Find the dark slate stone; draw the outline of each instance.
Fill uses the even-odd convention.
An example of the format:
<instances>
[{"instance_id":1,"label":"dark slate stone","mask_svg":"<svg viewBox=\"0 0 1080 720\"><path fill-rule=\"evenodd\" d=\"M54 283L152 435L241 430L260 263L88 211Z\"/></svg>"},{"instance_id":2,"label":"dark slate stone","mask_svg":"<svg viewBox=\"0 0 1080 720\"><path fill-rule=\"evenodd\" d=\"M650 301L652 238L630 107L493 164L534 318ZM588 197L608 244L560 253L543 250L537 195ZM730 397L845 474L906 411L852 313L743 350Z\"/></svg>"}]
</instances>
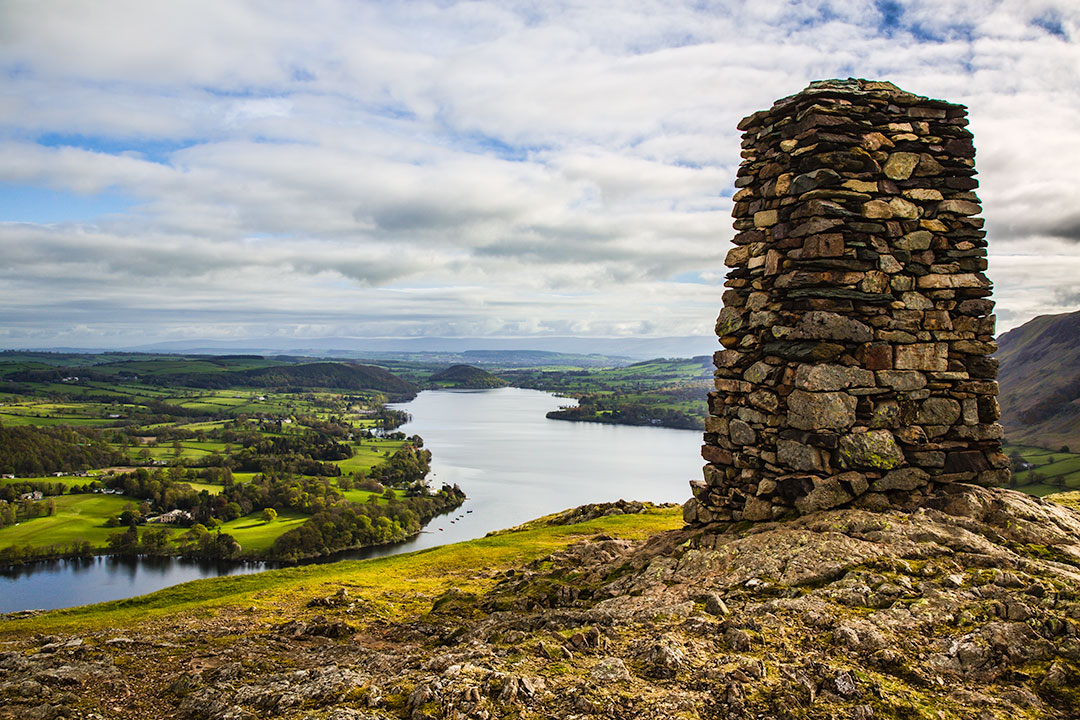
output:
<instances>
[{"instance_id":1,"label":"dark slate stone","mask_svg":"<svg viewBox=\"0 0 1080 720\"><path fill-rule=\"evenodd\" d=\"M786 295L791 298L822 298L845 299L860 303L875 305L892 303L895 299L892 294L880 293L869 293L845 288L833 287L821 287L817 288L806 288L789 291Z\"/></svg>"}]
</instances>

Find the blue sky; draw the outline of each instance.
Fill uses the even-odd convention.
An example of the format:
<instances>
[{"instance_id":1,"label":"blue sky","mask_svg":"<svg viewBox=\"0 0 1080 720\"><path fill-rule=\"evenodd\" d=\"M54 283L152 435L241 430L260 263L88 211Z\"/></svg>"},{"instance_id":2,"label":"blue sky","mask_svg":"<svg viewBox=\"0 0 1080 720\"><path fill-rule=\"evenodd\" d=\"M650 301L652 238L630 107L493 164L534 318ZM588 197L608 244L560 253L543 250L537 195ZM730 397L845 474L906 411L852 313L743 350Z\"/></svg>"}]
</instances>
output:
<instances>
[{"instance_id":1,"label":"blue sky","mask_svg":"<svg viewBox=\"0 0 1080 720\"><path fill-rule=\"evenodd\" d=\"M162 340L274 337L708 336L721 303L724 256L730 246L732 185L739 158L738 119L821 78L855 76L890 80L910 91L969 105L1002 331L1040 314L1077 310L1080 269L1080 131L1080 8L1070 0L758 0L754 2L368 2L325 0L309 3L118 0L97 3L0 1L0 347L127 346Z\"/></svg>"}]
</instances>

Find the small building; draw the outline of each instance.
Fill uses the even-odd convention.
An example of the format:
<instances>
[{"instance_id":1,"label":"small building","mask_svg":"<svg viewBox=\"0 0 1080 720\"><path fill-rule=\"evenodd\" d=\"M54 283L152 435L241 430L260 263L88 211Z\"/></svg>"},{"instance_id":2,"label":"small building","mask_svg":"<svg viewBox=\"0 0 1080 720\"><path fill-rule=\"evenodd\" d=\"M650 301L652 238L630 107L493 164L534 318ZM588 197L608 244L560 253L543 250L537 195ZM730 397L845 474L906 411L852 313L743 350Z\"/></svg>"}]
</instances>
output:
<instances>
[{"instance_id":1,"label":"small building","mask_svg":"<svg viewBox=\"0 0 1080 720\"><path fill-rule=\"evenodd\" d=\"M43 499L43 495L42 491L34 491L32 492L24 493L19 496L19 500L26 500L39 501Z\"/></svg>"},{"instance_id":2,"label":"small building","mask_svg":"<svg viewBox=\"0 0 1080 720\"><path fill-rule=\"evenodd\" d=\"M179 509L175 509L160 515L148 518L147 523L173 524L178 524L192 521L193 517L190 512Z\"/></svg>"}]
</instances>

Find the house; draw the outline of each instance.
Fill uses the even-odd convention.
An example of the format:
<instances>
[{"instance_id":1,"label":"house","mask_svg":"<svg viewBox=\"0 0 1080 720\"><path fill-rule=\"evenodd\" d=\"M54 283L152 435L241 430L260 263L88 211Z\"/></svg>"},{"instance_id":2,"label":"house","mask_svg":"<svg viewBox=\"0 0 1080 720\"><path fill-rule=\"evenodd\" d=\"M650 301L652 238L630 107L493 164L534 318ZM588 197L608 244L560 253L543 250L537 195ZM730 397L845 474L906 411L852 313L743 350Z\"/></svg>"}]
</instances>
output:
<instances>
[{"instance_id":1,"label":"house","mask_svg":"<svg viewBox=\"0 0 1080 720\"><path fill-rule=\"evenodd\" d=\"M44 494L40 491L32 491L34 492L24 493L19 496L19 500L28 500L37 501L42 500Z\"/></svg>"},{"instance_id":2,"label":"house","mask_svg":"<svg viewBox=\"0 0 1080 720\"><path fill-rule=\"evenodd\" d=\"M157 516L146 519L148 523L174 524L193 521L193 517L190 512L179 509L175 509Z\"/></svg>"}]
</instances>

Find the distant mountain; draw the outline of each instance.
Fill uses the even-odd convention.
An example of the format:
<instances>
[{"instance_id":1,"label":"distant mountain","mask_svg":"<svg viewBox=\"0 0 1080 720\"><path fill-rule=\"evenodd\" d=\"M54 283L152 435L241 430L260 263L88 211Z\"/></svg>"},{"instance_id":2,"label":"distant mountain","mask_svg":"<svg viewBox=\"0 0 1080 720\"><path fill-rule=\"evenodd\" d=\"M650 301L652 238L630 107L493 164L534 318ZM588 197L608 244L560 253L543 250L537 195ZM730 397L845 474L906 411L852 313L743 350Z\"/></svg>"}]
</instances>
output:
<instances>
[{"instance_id":1,"label":"distant mountain","mask_svg":"<svg viewBox=\"0 0 1080 720\"><path fill-rule=\"evenodd\" d=\"M435 352L464 353L468 351L538 351L586 355L597 354L641 360L662 357L688 357L712 352L718 347L714 336L682 336L654 338L626 337L559 337L399 338L327 338L293 339L276 337L229 341L192 340L161 342L124 349L128 351L213 354L230 353L253 353L263 355L285 354L324 357L364 357L366 353Z\"/></svg>"},{"instance_id":2,"label":"distant mountain","mask_svg":"<svg viewBox=\"0 0 1080 720\"><path fill-rule=\"evenodd\" d=\"M394 375L383 368L374 366L324 362L300 364L256 369L243 372L248 384L267 387L280 386L320 387L359 390L363 389L380 391L395 396L414 396L418 389L416 386Z\"/></svg>"},{"instance_id":3,"label":"distant mountain","mask_svg":"<svg viewBox=\"0 0 1080 720\"><path fill-rule=\"evenodd\" d=\"M1067 314L1040 316L998 337L999 349L996 355L1000 362L999 380L1002 421L1009 442L1031 444L1054 449L1066 444L1073 450L1080 449L1080 311Z\"/></svg>"},{"instance_id":4,"label":"distant mountain","mask_svg":"<svg viewBox=\"0 0 1080 720\"><path fill-rule=\"evenodd\" d=\"M242 386L272 388L331 388L345 390L372 390L384 393L396 399L411 398L419 391L417 386L400 378L381 367L341 362L313 362L238 369L207 370L199 367L188 369L180 362L177 372L161 372L144 375L143 382L165 386L173 385L198 388L219 389ZM17 380L39 380L24 373L10 376ZM94 369L86 373L88 377L94 376Z\"/></svg>"},{"instance_id":5,"label":"distant mountain","mask_svg":"<svg viewBox=\"0 0 1080 720\"><path fill-rule=\"evenodd\" d=\"M508 385L506 381L480 368L468 365L459 364L454 365L431 376L431 382L441 387L459 389L484 389L502 387Z\"/></svg>"}]
</instances>

